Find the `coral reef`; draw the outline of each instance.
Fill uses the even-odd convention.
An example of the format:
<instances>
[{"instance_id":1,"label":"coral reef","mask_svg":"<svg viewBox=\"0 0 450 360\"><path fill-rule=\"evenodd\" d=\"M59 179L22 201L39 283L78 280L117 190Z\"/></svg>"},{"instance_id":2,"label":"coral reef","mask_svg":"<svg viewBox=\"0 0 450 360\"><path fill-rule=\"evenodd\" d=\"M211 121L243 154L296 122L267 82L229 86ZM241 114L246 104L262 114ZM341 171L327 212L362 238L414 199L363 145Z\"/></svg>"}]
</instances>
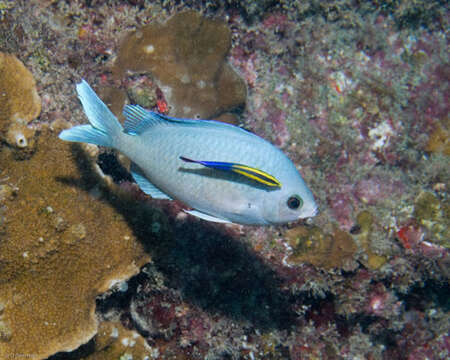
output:
<instances>
[{"instance_id":1,"label":"coral reef","mask_svg":"<svg viewBox=\"0 0 450 360\"><path fill-rule=\"evenodd\" d=\"M1 121L0 180L0 357L22 355L21 348L38 358L88 342L72 352L53 355L50 360L91 358L226 359L449 359L449 272L448 139L449 128L448 5L440 0L403 0L380 3L345 0L182 2L170 0L86 1L16 1L0 1L0 50L18 56L35 77L43 109L37 119L11 127L11 120ZM73 88L80 78L87 79L119 117L124 103L132 102L169 115L211 117L239 124L276 144L295 162L319 203L319 214L313 219L280 227L249 227L210 224L185 216L179 203L149 199L133 183L122 156L96 146L68 147L55 139L63 127L86 122ZM152 261L128 281L123 281L150 257ZM17 135L26 128L42 134L39 140L32 134ZM227 82L218 75L230 72ZM28 143L36 152L27 153Z\"/></svg>"},{"instance_id":2,"label":"coral reef","mask_svg":"<svg viewBox=\"0 0 450 360\"><path fill-rule=\"evenodd\" d=\"M174 15L164 24L152 23L141 28L132 33L125 38L119 51L115 69L115 76L121 79L130 71L141 73L150 72L157 82L170 106L170 114L177 117L198 118L208 119L245 105L246 88L244 83L225 60L227 54L231 45L231 32L223 21L205 18L195 11L187 11ZM140 97L132 96L132 100L139 101ZM145 102L138 102L143 106L150 106Z\"/></svg>"},{"instance_id":3,"label":"coral reef","mask_svg":"<svg viewBox=\"0 0 450 360\"><path fill-rule=\"evenodd\" d=\"M138 272L140 267L149 260L141 245L137 242L126 222L109 206L92 196L93 185L79 180L79 169L74 162L74 154L68 145L59 141L55 133L45 130L39 138L36 153L29 161L16 161L11 149L5 148L0 152L0 163L9 164L5 173L7 184L3 185L6 195L0 197L0 206L7 209L4 215L6 225L0 236L0 301L2 305L0 323L0 358L25 356L31 359L41 359L56 352L73 350L96 334L98 324L95 314L95 297L109 289L114 282L125 279ZM16 190L8 191L8 187Z\"/></svg>"}]
</instances>

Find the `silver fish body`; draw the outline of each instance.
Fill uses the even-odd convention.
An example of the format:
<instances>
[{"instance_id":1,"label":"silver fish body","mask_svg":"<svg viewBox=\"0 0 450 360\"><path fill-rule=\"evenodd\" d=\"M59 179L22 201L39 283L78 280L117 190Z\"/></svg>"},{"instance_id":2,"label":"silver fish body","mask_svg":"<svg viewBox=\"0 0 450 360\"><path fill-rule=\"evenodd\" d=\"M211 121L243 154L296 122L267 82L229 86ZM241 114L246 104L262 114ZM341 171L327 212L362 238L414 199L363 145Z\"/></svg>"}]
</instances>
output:
<instances>
[{"instance_id":1,"label":"silver fish body","mask_svg":"<svg viewBox=\"0 0 450 360\"><path fill-rule=\"evenodd\" d=\"M120 151L133 162L132 173L135 179L144 191L157 198L178 199L194 209L191 213L207 220L245 224L263 225L284 223L315 215L317 207L312 194L295 167L285 154L265 140L238 127L213 121L180 119L176 119L156 114L138 107L127 106L124 111L127 121L123 128L114 116L85 81L77 85L77 91L86 113L90 121L90 125L78 126L62 132L60 138L70 141L81 141L112 147ZM234 172L227 172L205 167L197 163L184 161L179 157L240 164L251 167L272 175L281 183L281 187L270 187Z\"/></svg>"}]
</instances>

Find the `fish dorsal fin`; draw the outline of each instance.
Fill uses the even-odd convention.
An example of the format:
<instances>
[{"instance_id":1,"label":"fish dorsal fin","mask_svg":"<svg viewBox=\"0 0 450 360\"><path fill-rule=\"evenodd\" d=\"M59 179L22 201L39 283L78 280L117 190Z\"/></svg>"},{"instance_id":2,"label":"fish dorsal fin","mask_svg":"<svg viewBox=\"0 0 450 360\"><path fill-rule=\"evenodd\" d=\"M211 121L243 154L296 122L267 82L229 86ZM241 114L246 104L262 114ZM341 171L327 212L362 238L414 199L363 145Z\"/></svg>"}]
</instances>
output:
<instances>
[{"instance_id":1,"label":"fish dorsal fin","mask_svg":"<svg viewBox=\"0 0 450 360\"><path fill-rule=\"evenodd\" d=\"M202 212L197 210L183 210L187 213L191 215L207 221L221 223L231 223L231 222L225 219L219 218Z\"/></svg>"},{"instance_id":2,"label":"fish dorsal fin","mask_svg":"<svg viewBox=\"0 0 450 360\"><path fill-rule=\"evenodd\" d=\"M169 196L160 190L149 181L142 172L140 168L136 164L132 163L130 171L134 179L143 192L149 195L153 198L158 199L162 199L173 200Z\"/></svg>"},{"instance_id":3,"label":"fish dorsal fin","mask_svg":"<svg viewBox=\"0 0 450 360\"><path fill-rule=\"evenodd\" d=\"M160 118L159 114L152 112L148 111L140 106L138 105L126 105L123 110L123 114L125 118L124 127L124 131L129 134L136 135L140 134L147 129L151 127L162 123L165 120Z\"/></svg>"},{"instance_id":4,"label":"fish dorsal fin","mask_svg":"<svg viewBox=\"0 0 450 360\"><path fill-rule=\"evenodd\" d=\"M134 135L138 135L142 133L153 126L169 125L188 126L196 126L204 128L215 128L233 132L233 131L242 132L255 136L257 136L240 127L218 121L210 120L180 119L156 113L145 109L138 105L126 105L123 110L123 114L125 118L124 126L124 130L127 134Z\"/></svg>"}]
</instances>

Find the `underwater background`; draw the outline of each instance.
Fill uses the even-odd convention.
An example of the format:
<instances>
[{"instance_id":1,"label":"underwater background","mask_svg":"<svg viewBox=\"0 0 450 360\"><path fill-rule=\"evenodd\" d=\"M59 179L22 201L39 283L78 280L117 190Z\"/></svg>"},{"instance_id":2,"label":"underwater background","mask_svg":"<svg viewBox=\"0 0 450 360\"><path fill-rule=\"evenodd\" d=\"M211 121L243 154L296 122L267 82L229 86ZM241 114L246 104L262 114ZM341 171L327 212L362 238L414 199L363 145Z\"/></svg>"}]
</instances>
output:
<instances>
[{"instance_id":1,"label":"underwater background","mask_svg":"<svg viewBox=\"0 0 450 360\"><path fill-rule=\"evenodd\" d=\"M295 359L448 359L450 355L449 317L450 173L449 62L448 55L449 7L446 1L393 0L381 1L335 0L184 1L116 0L0 0L0 359ZM185 214L181 203L153 199L141 192L129 174L129 161L116 151L85 144L69 144L58 139L61 130L87 122L74 88L83 77L120 119L123 105L136 104L170 116L215 119L244 127L278 146L297 166L320 206L316 218L274 228L209 223Z\"/></svg>"}]
</instances>

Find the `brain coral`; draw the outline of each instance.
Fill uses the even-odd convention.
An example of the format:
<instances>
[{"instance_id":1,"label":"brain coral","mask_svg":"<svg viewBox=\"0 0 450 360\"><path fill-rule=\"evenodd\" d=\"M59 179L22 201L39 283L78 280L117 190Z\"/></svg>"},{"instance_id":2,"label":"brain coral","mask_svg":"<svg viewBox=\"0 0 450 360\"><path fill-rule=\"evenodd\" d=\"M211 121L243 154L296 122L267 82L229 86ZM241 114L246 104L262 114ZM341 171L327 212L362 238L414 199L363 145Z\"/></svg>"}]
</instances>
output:
<instances>
[{"instance_id":1,"label":"brain coral","mask_svg":"<svg viewBox=\"0 0 450 360\"><path fill-rule=\"evenodd\" d=\"M246 87L244 82L224 60L231 46L231 33L226 24L221 21L205 18L195 11L187 11L175 15L164 24L154 23L147 25L128 35L123 41L114 70L117 77L121 79L130 71L143 73L148 72L155 78L172 108L170 114L179 117L191 117L210 118L219 115L224 112L244 105L246 96Z\"/></svg>"},{"instance_id":2,"label":"brain coral","mask_svg":"<svg viewBox=\"0 0 450 360\"><path fill-rule=\"evenodd\" d=\"M1 176L15 191L0 199L0 209L6 209L3 214L6 226L0 230L0 359L16 358L41 359L60 351L71 351L97 334L98 322L95 315L95 300L97 295L106 291L114 284L135 274L149 259L140 242L136 239L125 218L106 202L100 201L88 191L97 182L78 179L82 158L67 144L60 141L54 134L44 130L38 140L36 153L28 161L17 161L7 147L0 151L0 163L7 165Z\"/></svg>"}]
</instances>

